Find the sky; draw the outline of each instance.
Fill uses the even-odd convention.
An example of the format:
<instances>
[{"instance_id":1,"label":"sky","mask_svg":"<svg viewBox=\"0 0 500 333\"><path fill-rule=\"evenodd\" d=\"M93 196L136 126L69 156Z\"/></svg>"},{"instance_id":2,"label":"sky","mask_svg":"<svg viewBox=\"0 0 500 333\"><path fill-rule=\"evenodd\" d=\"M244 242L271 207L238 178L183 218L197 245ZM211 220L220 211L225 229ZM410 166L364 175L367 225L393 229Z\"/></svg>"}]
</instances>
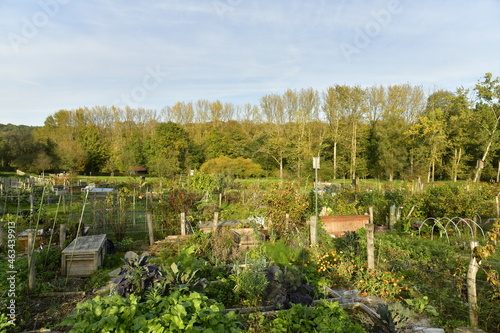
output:
<instances>
[{"instance_id":1,"label":"sky","mask_svg":"<svg viewBox=\"0 0 500 333\"><path fill-rule=\"evenodd\" d=\"M471 88L488 72L500 77L500 1L494 0L251 0L38 0L31 1L1 0L0 8L0 124L43 126L45 119L61 109L72 110L81 107L106 106L127 106L158 110L181 101L188 102L203 99L241 105L248 103L258 105L262 96L291 89L314 88L321 92L336 84L359 85L363 87L409 83L422 86L427 93L441 89L453 91L460 87Z\"/></svg>"}]
</instances>

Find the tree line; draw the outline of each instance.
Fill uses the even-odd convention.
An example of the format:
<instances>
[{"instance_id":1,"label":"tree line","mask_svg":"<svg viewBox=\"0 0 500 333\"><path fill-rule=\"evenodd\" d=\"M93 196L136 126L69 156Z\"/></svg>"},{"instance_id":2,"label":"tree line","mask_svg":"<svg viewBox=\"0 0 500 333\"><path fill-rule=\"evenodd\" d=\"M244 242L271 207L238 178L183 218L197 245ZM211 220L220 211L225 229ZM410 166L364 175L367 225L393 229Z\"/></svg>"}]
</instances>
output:
<instances>
[{"instance_id":1,"label":"tree line","mask_svg":"<svg viewBox=\"0 0 500 333\"><path fill-rule=\"evenodd\" d=\"M333 85L323 91L307 88L296 90L289 89L281 94L268 94L261 97L258 105L247 104L237 105L215 101L178 102L159 111L127 107L123 108L99 106L57 111L46 119L43 127L0 125L0 168L16 168L31 172L64 171L92 174L104 173L127 174L136 166L146 167L153 175L170 176L198 168L210 160L224 158L248 160L261 166L265 173L272 176L302 178L312 176L312 156L321 156L321 178L328 179L370 177L388 179L457 180L461 179L482 180L498 179L500 152L499 128L500 116L500 79L487 72L472 89L458 88L455 92L439 90L426 94L422 87L409 84L387 85L376 85L365 88L357 85Z\"/></svg>"}]
</instances>

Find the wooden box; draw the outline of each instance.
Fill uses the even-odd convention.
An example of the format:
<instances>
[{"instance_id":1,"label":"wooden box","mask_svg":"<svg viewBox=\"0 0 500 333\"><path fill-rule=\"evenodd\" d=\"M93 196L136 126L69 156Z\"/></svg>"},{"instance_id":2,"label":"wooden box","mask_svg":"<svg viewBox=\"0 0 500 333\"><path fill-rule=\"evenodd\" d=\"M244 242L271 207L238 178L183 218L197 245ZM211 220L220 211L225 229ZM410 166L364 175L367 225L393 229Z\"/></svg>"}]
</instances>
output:
<instances>
[{"instance_id":1,"label":"wooden box","mask_svg":"<svg viewBox=\"0 0 500 333\"><path fill-rule=\"evenodd\" d=\"M349 231L355 231L362 228L365 228L365 224L369 223L369 215L345 215L343 216L323 216L322 219L323 227L331 236L338 237Z\"/></svg>"},{"instance_id":2,"label":"wooden box","mask_svg":"<svg viewBox=\"0 0 500 333\"><path fill-rule=\"evenodd\" d=\"M86 277L90 276L102 265L106 251L106 234L99 234L101 235L82 236L75 239L62 251L61 270L61 274L65 276L76 277Z\"/></svg>"},{"instance_id":3,"label":"wooden box","mask_svg":"<svg viewBox=\"0 0 500 333\"><path fill-rule=\"evenodd\" d=\"M241 249L247 249L252 248L258 245L258 242L264 238L263 234L259 232L255 232L254 228L236 228L231 230L231 237L235 245L236 245Z\"/></svg>"},{"instance_id":4,"label":"wooden box","mask_svg":"<svg viewBox=\"0 0 500 333\"><path fill-rule=\"evenodd\" d=\"M28 229L18 234L17 239L17 243L19 251L27 251L28 237L28 232L32 229ZM35 239L35 248L39 248L43 243L45 238L44 231L43 229L38 229Z\"/></svg>"}]
</instances>

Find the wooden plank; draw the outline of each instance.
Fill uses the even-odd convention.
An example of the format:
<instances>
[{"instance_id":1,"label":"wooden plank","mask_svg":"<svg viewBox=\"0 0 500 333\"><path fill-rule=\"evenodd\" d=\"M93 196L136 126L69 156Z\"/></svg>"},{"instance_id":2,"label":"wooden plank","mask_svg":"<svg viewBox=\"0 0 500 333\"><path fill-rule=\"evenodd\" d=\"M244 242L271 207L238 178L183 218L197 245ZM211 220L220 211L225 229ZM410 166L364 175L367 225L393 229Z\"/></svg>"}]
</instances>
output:
<instances>
[{"instance_id":1,"label":"wooden plank","mask_svg":"<svg viewBox=\"0 0 500 333\"><path fill-rule=\"evenodd\" d=\"M323 216L322 219L323 226L327 233L334 236L342 236L346 232L351 231L355 231L359 229L364 228L365 224L369 223L369 215L346 215L344 216Z\"/></svg>"}]
</instances>

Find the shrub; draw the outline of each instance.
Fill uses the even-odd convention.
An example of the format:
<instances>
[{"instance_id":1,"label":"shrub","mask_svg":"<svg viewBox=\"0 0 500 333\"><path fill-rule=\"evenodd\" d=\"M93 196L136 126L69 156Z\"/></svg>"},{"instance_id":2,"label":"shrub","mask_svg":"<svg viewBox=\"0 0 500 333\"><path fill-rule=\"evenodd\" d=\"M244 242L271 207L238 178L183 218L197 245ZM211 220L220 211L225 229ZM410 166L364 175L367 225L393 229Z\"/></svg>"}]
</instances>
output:
<instances>
[{"instance_id":1,"label":"shrub","mask_svg":"<svg viewBox=\"0 0 500 333\"><path fill-rule=\"evenodd\" d=\"M199 196L194 193L181 189L175 189L171 188L168 192L161 194L158 201L153 208L154 213L162 222L166 234L180 234L179 227L179 223L180 213L184 212L184 213L188 214L196 208L196 204L199 200Z\"/></svg>"},{"instance_id":2,"label":"shrub","mask_svg":"<svg viewBox=\"0 0 500 333\"><path fill-rule=\"evenodd\" d=\"M284 184L280 183L271 187L264 195L264 201L267 206L267 211L266 215L267 219L271 223L269 227L275 233L275 237L278 239L282 238L286 241L290 241L292 235L298 230L305 228L305 215L308 204L307 200L293 184ZM289 220L286 219L286 214L289 214Z\"/></svg>"},{"instance_id":3,"label":"shrub","mask_svg":"<svg viewBox=\"0 0 500 333\"><path fill-rule=\"evenodd\" d=\"M251 177L260 177L264 176L264 171L260 165L254 162L250 159L245 159L240 157L235 159L223 156L221 157L211 159L206 162L200 167L200 171L204 173L211 174L222 174L233 175L236 177L240 177L244 178Z\"/></svg>"}]
</instances>

